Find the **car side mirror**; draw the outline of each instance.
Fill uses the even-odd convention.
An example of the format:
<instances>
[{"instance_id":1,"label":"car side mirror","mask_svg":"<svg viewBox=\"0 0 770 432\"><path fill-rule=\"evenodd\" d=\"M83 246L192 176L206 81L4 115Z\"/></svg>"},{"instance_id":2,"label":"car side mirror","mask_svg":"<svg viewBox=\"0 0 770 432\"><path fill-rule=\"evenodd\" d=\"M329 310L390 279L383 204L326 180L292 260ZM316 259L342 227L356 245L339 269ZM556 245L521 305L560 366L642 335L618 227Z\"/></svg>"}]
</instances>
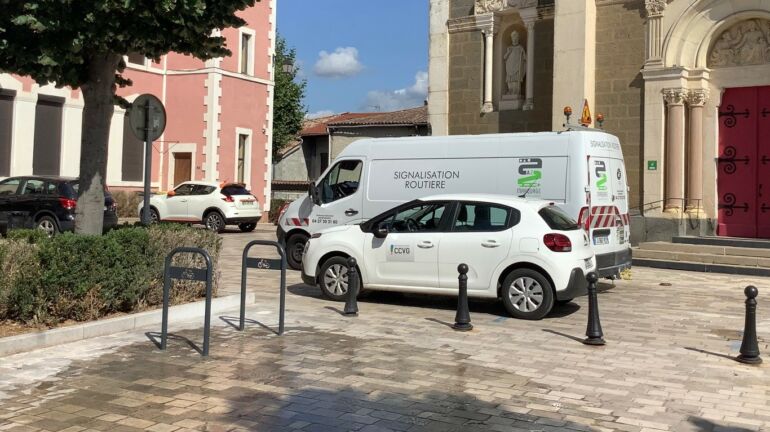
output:
<instances>
[{"instance_id":1,"label":"car side mirror","mask_svg":"<svg viewBox=\"0 0 770 432\"><path fill-rule=\"evenodd\" d=\"M319 205L321 204L320 199L318 195L318 189L315 183L311 182L309 185L309 189L308 191L311 201L314 205Z\"/></svg>"},{"instance_id":2,"label":"car side mirror","mask_svg":"<svg viewBox=\"0 0 770 432\"><path fill-rule=\"evenodd\" d=\"M167 197L170 197L169 198L174 196L177 194L172 190L167 192Z\"/></svg>"},{"instance_id":3,"label":"car side mirror","mask_svg":"<svg viewBox=\"0 0 770 432\"><path fill-rule=\"evenodd\" d=\"M387 237L387 236L389 232L388 227L384 224L379 224L375 229L373 233L374 237L382 239Z\"/></svg>"}]
</instances>

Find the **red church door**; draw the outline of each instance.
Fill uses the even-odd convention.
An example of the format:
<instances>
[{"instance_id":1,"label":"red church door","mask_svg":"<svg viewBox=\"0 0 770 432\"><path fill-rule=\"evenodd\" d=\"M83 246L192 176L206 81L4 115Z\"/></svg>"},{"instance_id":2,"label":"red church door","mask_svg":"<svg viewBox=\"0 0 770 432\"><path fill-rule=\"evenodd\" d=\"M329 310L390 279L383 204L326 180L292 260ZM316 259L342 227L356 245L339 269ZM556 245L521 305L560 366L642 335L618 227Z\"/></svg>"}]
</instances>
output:
<instances>
[{"instance_id":1,"label":"red church door","mask_svg":"<svg viewBox=\"0 0 770 432\"><path fill-rule=\"evenodd\" d=\"M719 112L719 151L717 180L719 205L717 234L721 236L760 238L770 238L770 86L766 87L734 88L725 90Z\"/></svg>"}]
</instances>

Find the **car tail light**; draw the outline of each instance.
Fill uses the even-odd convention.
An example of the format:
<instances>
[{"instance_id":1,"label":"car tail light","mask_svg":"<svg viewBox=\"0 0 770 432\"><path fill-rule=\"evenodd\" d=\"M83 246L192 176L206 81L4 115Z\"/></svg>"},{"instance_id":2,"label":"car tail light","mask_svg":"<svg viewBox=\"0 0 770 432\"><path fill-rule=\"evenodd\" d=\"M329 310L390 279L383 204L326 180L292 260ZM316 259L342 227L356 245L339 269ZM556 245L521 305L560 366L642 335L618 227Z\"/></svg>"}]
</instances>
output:
<instances>
[{"instance_id":1,"label":"car tail light","mask_svg":"<svg viewBox=\"0 0 770 432\"><path fill-rule=\"evenodd\" d=\"M226 202L233 203L234 201L234 200L231 195L224 196L226 197L221 199Z\"/></svg>"},{"instance_id":2,"label":"car tail light","mask_svg":"<svg viewBox=\"0 0 770 432\"><path fill-rule=\"evenodd\" d=\"M543 239L543 243L551 250L555 252L570 252L572 249L571 241L568 237L562 234L546 234Z\"/></svg>"},{"instance_id":3,"label":"car tail light","mask_svg":"<svg viewBox=\"0 0 770 432\"><path fill-rule=\"evenodd\" d=\"M583 207L580 211L577 222L578 226L582 226L584 230L588 231L590 227L589 226L589 207Z\"/></svg>"},{"instance_id":4,"label":"car tail light","mask_svg":"<svg viewBox=\"0 0 770 432\"><path fill-rule=\"evenodd\" d=\"M59 201L62 207L67 210L72 210L76 208L76 200L71 199L67 198L59 198Z\"/></svg>"}]
</instances>

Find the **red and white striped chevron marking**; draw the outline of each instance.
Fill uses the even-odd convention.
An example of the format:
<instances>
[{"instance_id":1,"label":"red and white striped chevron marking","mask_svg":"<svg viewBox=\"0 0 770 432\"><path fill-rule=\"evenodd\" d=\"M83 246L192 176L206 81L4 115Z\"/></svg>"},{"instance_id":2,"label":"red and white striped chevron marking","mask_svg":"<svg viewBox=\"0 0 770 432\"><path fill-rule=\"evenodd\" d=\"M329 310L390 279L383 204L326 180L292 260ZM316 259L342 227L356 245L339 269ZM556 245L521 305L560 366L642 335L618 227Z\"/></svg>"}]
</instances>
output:
<instances>
[{"instance_id":1,"label":"red and white striped chevron marking","mask_svg":"<svg viewBox=\"0 0 770 432\"><path fill-rule=\"evenodd\" d=\"M583 225L585 229L606 228L610 228L615 226L616 217L620 216L621 219L624 226L628 226L630 223L630 218L628 214L620 214L619 209L615 206L596 206L591 208L590 219L588 216L588 207L582 208L578 220L579 225Z\"/></svg>"},{"instance_id":2,"label":"red and white striped chevron marking","mask_svg":"<svg viewBox=\"0 0 770 432\"><path fill-rule=\"evenodd\" d=\"M286 220L288 225L297 226L308 226L309 224L309 219L307 218L287 218Z\"/></svg>"}]
</instances>

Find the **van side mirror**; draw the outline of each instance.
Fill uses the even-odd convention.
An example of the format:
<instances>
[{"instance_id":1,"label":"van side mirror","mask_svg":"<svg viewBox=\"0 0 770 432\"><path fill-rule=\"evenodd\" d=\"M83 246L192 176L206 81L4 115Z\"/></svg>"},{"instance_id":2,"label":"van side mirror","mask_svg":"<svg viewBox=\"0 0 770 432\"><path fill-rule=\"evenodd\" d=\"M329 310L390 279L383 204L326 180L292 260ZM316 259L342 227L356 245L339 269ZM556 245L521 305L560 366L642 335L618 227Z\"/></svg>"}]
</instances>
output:
<instances>
[{"instance_id":1,"label":"van side mirror","mask_svg":"<svg viewBox=\"0 0 770 432\"><path fill-rule=\"evenodd\" d=\"M318 194L318 189L314 182L310 182L309 187L308 193L312 203L315 205L320 205L321 203Z\"/></svg>"},{"instance_id":2,"label":"van side mirror","mask_svg":"<svg viewBox=\"0 0 770 432\"><path fill-rule=\"evenodd\" d=\"M389 232L386 224L379 224L375 229L373 232L374 237L381 239L386 238Z\"/></svg>"}]
</instances>

